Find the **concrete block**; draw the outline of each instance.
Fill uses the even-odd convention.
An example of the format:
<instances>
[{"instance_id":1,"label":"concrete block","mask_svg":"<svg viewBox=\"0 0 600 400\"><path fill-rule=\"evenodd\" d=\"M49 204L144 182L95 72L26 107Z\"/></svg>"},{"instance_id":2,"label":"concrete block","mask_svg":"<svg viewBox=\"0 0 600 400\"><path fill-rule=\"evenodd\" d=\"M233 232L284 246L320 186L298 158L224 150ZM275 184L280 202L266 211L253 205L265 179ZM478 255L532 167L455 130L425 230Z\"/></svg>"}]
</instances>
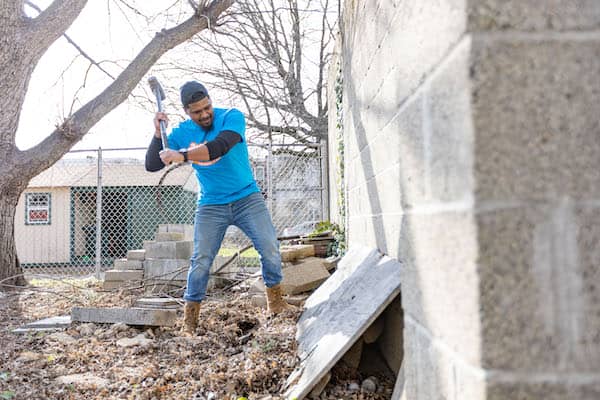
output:
<instances>
[{"instance_id":1,"label":"concrete block","mask_svg":"<svg viewBox=\"0 0 600 400\"><path fill-rule=\"evenodd\" d=\"M124 323L130 325L167 326L171 326L175 325L177 318L177 312L174 310L165 310L138 308L91 308L73 307L71 315L72 321L102 323Z\"/></svg>"},{"instance_id":2,"label":"concrete block","mask_svg":"<svg viewBox=\"0 0 600 400\"><path fill-rule=\"evenodd\" d=\"M138 281L144 278L144 270L109 270L105 272L105 281Z\"/></svg>"},{"instance_id":3,"label":"concrete block","mask_svg":"<svg viewBox=\"0 0 600 400\"><path fill-rule=\"evenodd\" d=\"M141 281L104 281L102 285L103 290L110 290L122 288L125 289L135 289L143 287L144 283Z\"/></svg>"},{"instance_id":4,"label":"concrete block","mask_svg":"<svg viewBox=\"0 0 600 400\"><path fill-rule=\"evenodd\" d=\"M163 298L153 297L151 298L141 298L136 300L134 304L135 307L144 308L157 308L161 309L166 308L175 308L177 309L181 307L179 303L173 298Z\"/></svg>"},{"instance_id":5,"label":"concrete block","mask_svg":"<svg viewBox=\"0 0 600 400\"><path fill-rule=\"evenodd\" d=\"M359 338L346 352L341 359L347 366L355 370L357 370L360 364L364 342L362 338Z\"/></svg>"},{"instance_id":6,"label":"concrete block","mask_svg":"<svg viewBox=\"0 0 600 400\"><path fill-rule=\"evenodd\" d=\"M403 375L397 378L403 380L403 391L401 399L406 400L418 399L431 400L445 398L451 400L488 400L486 392L486 383L483 375L474 373L470 365L465 363L461 357L455 358L455 353L446 351L443 345L439 345L440 341L433 338L427 330L409 317L405 319L405 357L403 361ZM510 396L505 399L514 399Z\"/></svg>"},{"instance_id":7,"label":"concrete block","mask_svg":"<svg viewBox=\"0 0 600 400\"><path fill-rule=\"evenodd\" d=\"M193 241L194 233L194 229L193 225L189 224L161 224L158 228L158 233L171 232L175 232L184 234L184 240L189 241L187 240Z\"/></svg>"},{"instance_id":8,"label":"concrete block","mask_svg":"<svg viewBox=\"0 0 600 400\"><path fill-rule=\"evenodd\" d=\"M328 372L328 373L323 376L319 382L314 386L309 395L309 398L318 398L325 388L329 382L331 378L331 373Z\"/></svg>"},{"instance_id":9,"label":"concrete block","mask_svg":"<svg viewBox=\"0 0 600 400\"><path fill-rule=\"evenodd\" d=\"M596 245L600 242L600 207L588 205L574 205L574 226L578 229L574 232L575 238L571 242L577 255L579 267L577 274L579 278L578 293L571 296L572 306L577 307L580 311L566 315L567 319L571 319L570 323L579 327L578 350L579 365L588 365L587 370L598 369L600 353L600 342L598 333L600 332L600 284L600 269L598 265L600 258L600 246Z\"/></svg>"},{"instance_id":10,"label":"concrete block","mask_svg":"<svg viewBox=\"0 0 600 400\"><path fill-rule=\"evenodd\" d=\"M373 322L367 329L363 335L363 339L366 344L370 344L375 342L379 339L384 329L384 324L385 324L383 316Z\"/></svg>"},{"instance_id":11,"label":"concrete block","mask_svg":"<svg viewBox=\"0 0 600 400\"><path fill-rule=\"evenodd\" d=\"M593 316L597 314L599 290L591 279L597 274L597 258L592 261L588 257L598 251L589 243L599 237L596 223L600 221L598 210L581 210L572 202L567 200L556 203L492 211L479 214L477 219L480 248L479 260L481 303L481 313L487 317L481 320L482 358L486 368L519 371L541 370L559 373L592 373L600 368L600 344L597 333L600 321Z\"/></svg>"},{"instance_id":12,"label":"concrete block","mask_svg":"<svg viewBox=\"0 0 600 400\"><path fill-rule=\"evenodd\" d=\"M596 400L600 398L600 382L560 382L547 381L543 382L532 383L518 382L490 382L488 389L488 395L487 400L522 399L533 399L556 400L570 399L577 400Z\"/></svg>"},{"instance_id":13,"label":"concrete block","mask_svg":"<svg viewBox=\"0 0 600 400\"><path fill-rule=\"evenodd\" d=\"M596 1L574 1L546 0L543 7L535 0L481 0L469 3L469 28L474 31L496 31L511 30L534 31L558 31L573 30L578 31L599 29L600 25L600 7Z\"/></svg>"},{"instance_id":14,"label":"concrete block","mask_svg":"<svg viewBox=\"0 0 600 400\"><path fill-rule=\"evenodd\" d=\"M480 300L480 279L477 262L480 257L477 236L476 217L469 211L439 211L438 213L406 214L399 225L399 230L402 234L398 236L399 247L396 254L402 265L402 306L405 312L414 317L436 337L462 356L469 364L478 365L481 361L480 337L481 333Z\"/></svg>"},{"instance_id":15,"label":"concrete block","mask_svg":"<svg viewBox=\"0 0 600 400\"><path fill-rule=\"evenodd\" d=\"M184 234L179 232L157 232L155 236L155 241L158 242L181 241L184 240Z\"/></svg>"},{"instance_id":16,"label":"concrete block","mask_svg":"<svg viewBox=\"0 0 600 400\"><path fill-rule=\"evenodd\" d=\"M193 251L193 241L182 241L156 242L148 241L144 243L144 248L146 251L146 261L149 259L174 259L189 260Z\"/></svg>"},{"instance_id":17,"label":"concrete block","mask_svg":"<svg viewBox=\"0 0 600 400\"><path fill-rule=\"evenodd\" d=\"M307 257L312 257L315 255L314 246L312 245L302 244L304 245L298 245L282 246L280 250L282 261L285 262L293 261Z\"/></svg>"},{"instance_id":18,"label":"concrete block","mask_svg":"<svg viewBox=\"0 0 600 400\"><path fill-rule=\"evenodd\" d=\"M398 296L385 310L382 317L385 323L383 331L378 343L380 351L389 367L394 373L399 374L400 369L404 358L404 313L402 307L402 303L401 296Z\"/></svg>"},{"instance_id":19,"label":"concrete block","mask_svg":"<svg viewBox=\"0 0 600 400\"><path fill-rule=\"evenodd\" d=\"M147 259L144 263L144 275L146 279L158 279L167 281L172 279L175 280L185 281L187 279L187 275L189 268L189 261L184 259Z\"/></svg>"},{"instance_id":20,"label":"concrete block","mask_svg":"<svg viewBox=\"0 0 600 400\"><path fill-rule=\"evenodd\" d=\"M474 134L471 113L471 101L469 69L471 44L471 40L463 40L445 59L424 89L425 93L425 117L429 120L424 134L428 143L425 148L426 166L427 170L426 183L429 194L428 198L436 202L451 202L468 201L472 198L474 186L473 171L474 157L473 153L474 143ZM404 182L405 187L411 182Z\"/></svg>"},{"instance_id":21,"label":"concrete block","mask_svg":"<svg viewBox=\"0 0 600 400\"><path fill-rule=\"evenodd\" d=\"M128 260L138 260L143 261L145 258L145 250L141 249L136 249L134 250L128 250L126 258Z\"/></svg>"},{"instance_id":22,"label":"concrete block","mask_svg":"<svg viewBox=\"0 0 600 400\"><path fill-rule=\"evenodd\" d=\"M283 278L281 282L281 286L285 294L295 294L300 293L314 289L327 279L330 275L326 268L323 266L322 259L316 258L308 258L295 265L283 269L282 272Z\"/></svg>"},{"instance_id":23,"label":"concrete block","mask_svg":"<svg viewBox=\"0 0 600 400\"><path fill-rule=\"evenodd\" d=\"M143 267L142 260L136 259L115 259L113 265L115 270L134 270L143 269Z\"/></svg>"},{"instance_id":24,"label":"concrete block","mask_svg":"<svg viewBox=\"0 0 600 400\"><path fill-rule=\"evenodd\" d=\"M600 83L597 72L600 68L600 40L579 40L491 41L474 37L471 61L472 93L472 113L475 131L475 164L476 196L480 203L501 203L521 201L549 201L567 196L580 199L600 199L600 170L597 166L600 155L596 104L600 103Z\"/></svg>"},{"instance_id":25,"label":"concrete block","mask_svg":"<svg viewBox=\"0 0 600 400\"><path fill-rule=\"evenodd\" d=\"M327 270L331 272L331 271L337 267L337 263L338 263L341 257L337 256L331 256L323 260L323 264Z\"/></svg>"}]
</instances>

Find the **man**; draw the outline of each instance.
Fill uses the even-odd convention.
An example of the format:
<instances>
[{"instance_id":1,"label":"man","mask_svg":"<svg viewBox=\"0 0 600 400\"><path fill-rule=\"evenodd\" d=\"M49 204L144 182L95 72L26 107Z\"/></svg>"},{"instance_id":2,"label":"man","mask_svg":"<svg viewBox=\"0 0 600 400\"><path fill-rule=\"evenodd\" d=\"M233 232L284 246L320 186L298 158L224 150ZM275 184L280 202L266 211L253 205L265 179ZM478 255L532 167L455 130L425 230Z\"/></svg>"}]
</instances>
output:
<instances>
[{"instance_id":1,"label":"man","mask_svg":"<svg viewBox=\"0 0 600 400\"><path fill-rule=\"evenodd\" d=\"M146 154L146 170L157 171L169 164L190 161L196 173L200 188L194 224L194 249L187 277L185 297L183 333L192 336L197 326L200 303L205 297L210 268L222 242L225 232L229 225L236 225L251 239L260 256L269 312L274 315L292 307L283 300L280 282L282 278L279 246L272 221L251 170L245 136L245 116L237 109L214 108L205 86L195 80L182 85L180 92L183 108L189 118L173 129L168 137L168 149L163 151L160 132L160 121L168 122L165 113L157 113L154 119L155 133Z\"/></svg>"}]
</instances>

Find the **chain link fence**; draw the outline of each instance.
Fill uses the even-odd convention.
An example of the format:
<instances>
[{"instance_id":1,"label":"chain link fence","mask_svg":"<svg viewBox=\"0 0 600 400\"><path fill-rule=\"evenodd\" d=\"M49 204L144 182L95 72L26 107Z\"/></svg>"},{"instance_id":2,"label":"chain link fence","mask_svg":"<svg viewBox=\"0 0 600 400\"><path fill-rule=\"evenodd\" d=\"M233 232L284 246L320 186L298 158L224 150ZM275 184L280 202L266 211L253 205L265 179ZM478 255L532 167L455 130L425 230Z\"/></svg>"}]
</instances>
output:
<instances>
[{"instance_id":1,"label":"chain link fence","mask_svg":"<svg viewBox=\"0 0 600 400\"><path fill-rule=\"evenodd\" d=\"M25 272L61 275L86 275L110 269L115 259L124 258L128 250L141 249L145 240L152 240L160 224L193 224L198 186L194 171L190 165L175 168L164 177L165 170L153 173L146 172L144 166L145 149L104 149L70 152L57 163L33 179L20 199L15 220L15 233L18 257ZM324 179L326 162L321 146L259 145L249 144L251 164L280 236L298 233L298 229L308 229L316 222L327 218L327 193ZM251 243L239 229L230 226L219 254L228 257ZM258 268L258 259L255 252L249 250L236 259L239 269Z\"/></svg>"}]
</instances>

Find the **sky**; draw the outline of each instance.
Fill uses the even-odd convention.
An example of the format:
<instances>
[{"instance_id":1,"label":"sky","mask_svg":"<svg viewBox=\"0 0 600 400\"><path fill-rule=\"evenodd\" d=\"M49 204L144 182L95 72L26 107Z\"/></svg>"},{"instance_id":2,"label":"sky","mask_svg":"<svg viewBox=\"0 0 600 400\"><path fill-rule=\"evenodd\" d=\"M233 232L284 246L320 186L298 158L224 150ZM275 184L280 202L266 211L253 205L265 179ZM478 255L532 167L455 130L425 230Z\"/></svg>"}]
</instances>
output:
<instances>
[{"instance_id":1,"label":"sky","mask_svg":"<svg viewBox=\"0 0 600 400\"><path fill-rule=\"evenodd\" d=\"M92 67L64 37L56 41L39 62L33 74L22 111L16 138L17 147L24 150L37 144L52 132L55 126L71 109L75 110L99 93L111 82L110 78L96 67ZM119 1L90 0L78 18L66 33L87 53L96 61L109 60L117 61L121 67L112 61L101 64L112 76L117 76L122 67L148 42L157 30L167 26L165 20L166 14L149 22L132 14L126 19L116 6ZM130 97L127 101L103 118L73 149L78 149L146 147L154 131L152 122L153 112L147 108L152 106L146 101L146 109L142 106L143 102ZM166 3L161 0L146 0L137 4L147 10L158 10ZM147 78L143 78L136 93L147 92ZM177 99L168 99L164 105L174 110ZM37 0L41 9L49 4L50 0ZM179 12L175 8L171 13ZM30 15L37 15L34 10ZM148 76L153 74L152 69Z\"/></svg>"},{"instance_id":2,"label":"sky","mask_svg":"<svg viewBox=\"0 0 600 400\"><path fill-rule=\"evenodd\" d=\"M97 61L115 77L151 38L163 28L169 28L188 17L191 9L187 1L141 0L127 0L127 4L134 7L145 15L155 16L149 19L126 7L122 0L90 0L67 33L87 54ZM50 134L61 120L101 92L113 80L90 63L64 38L59 38L40 60L32 76L21 115L16 138L17 146L23 150L34 146ZM82 149L147 147L154 130L152 119L156 106L147 84L147 77L156 74L164 87L178 87L188 80L195 79L207 82L202 76L182 76L169 73L159 66L155 66L140 83L132 96L97 123L83 139L74 146L74 150ZM164 103L167 112L171 114L172 124L185 117L179 103L178 93L170 92ZM234 106L227 94L210 91L215 104L227 107ZM189 60L190 55L181 46L166 55L172 59L183 56ZM194 63L201 64L211 62L194 53ZM41 9L47 7L51 0L34 0ZM214 34L206 29L201 35ZM38 13L30 9L32 17ZM137 152L136 157L144 154Z\"/></svg>"}]
</instances>

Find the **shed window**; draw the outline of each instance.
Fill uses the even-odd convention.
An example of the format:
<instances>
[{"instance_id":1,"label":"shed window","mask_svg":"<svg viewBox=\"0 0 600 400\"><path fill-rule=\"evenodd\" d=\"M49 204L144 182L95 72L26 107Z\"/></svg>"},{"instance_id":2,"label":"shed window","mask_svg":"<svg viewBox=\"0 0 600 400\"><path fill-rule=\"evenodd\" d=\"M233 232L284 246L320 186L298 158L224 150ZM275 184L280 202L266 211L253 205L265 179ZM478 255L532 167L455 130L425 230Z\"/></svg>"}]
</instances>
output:
<instances>
[{"instance_id":1,"label":"shed window","mask_svg":"<svg viewBox=\"0 0 600 400\"><path fill-rule=\"evenodd\" d=\"M50 202L51 198L50 193L27 193L25 205L26 224L50 224Z\"/></svg>"}]
</instances>

